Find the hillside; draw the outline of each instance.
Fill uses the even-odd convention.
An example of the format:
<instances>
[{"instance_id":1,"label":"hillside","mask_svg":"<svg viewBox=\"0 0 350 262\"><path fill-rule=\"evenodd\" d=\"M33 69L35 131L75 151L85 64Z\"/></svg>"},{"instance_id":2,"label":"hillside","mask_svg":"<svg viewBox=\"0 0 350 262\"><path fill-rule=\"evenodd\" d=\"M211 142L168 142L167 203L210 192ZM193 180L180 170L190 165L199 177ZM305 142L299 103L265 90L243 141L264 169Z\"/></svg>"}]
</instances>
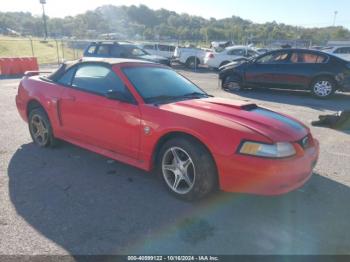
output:
<instances>
[{"instance_id":1,"label":"hillside","mask_svg":"<svg viewBox=\"0 0 350 262\"><path fill-rule=\"evenodd\" d=\"M265 44L274 40L285 39L294 39L309 40L316 44L323 44L332 39L350 39L350 31L343 27L306 28L287 25L274 22L259 24L234 16L224 19L206 19L201 17L184 14L179 14L175 12L163 9L157 10L153 10L144 5L136 6L116 6L108 5L74 16L68 16L64 18L48 18L48 29L50 37L73 37L81 39L88 38L95 38L102 34L110 33L114 33L121 38L154 40L163 39L198 41L203 41L208 42L214 40L233 40L237 43L242 43L253 42ZM0 29L10 28L24 35L29 35L38 37L43 35L42 18L34 16L29 13L17 12L0 12Z\"/></svg>"}]
</instances>

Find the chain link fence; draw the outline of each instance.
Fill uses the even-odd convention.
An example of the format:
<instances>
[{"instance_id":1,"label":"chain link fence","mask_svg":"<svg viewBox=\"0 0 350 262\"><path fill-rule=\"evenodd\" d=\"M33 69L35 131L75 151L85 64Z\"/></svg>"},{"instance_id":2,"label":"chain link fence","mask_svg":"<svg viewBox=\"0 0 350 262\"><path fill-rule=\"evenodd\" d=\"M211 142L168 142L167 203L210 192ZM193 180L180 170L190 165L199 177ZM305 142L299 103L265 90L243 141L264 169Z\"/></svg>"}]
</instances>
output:
<instances>
[{"instance_id":1,"label":"chain link fence","mask_svg":"<svg viewBox=\"0 0 350 262\"><path fill-rule=\"evenodd\" d=\"M0 36L0 57L36 57L40 65L53 64L59 64L65 61L78 59L82 57L84 49L93 41L118 41L116 40L81 40L59 39L47 39L47 40L35 38L25 38L3 37ZM148 43L167 44L175 46L182 46L189 45L206 47L205 43L201 42L177 41L142 41L138 40L134 41L129 41L137 44Z\"/></svg>"},{"instance_id":2,"label":"chain link fence","mask_svg":"<svg viewBox=\"0 0 350 262\"><path fill-rule=\"evenodd\" d=\"M47 40L35 38L19 38L0 36L0 57L36 57L40 65L51 64L58 64L68 60L75 60L82 57L84 49L93 41L104 41L102 40L82 40L60 39L47 39ZM136 41L129 41L137 44L146 43L166 44L176 46L187 46L207 48L210 48L210 43L202 41L168 40L170 41L143 41L140 40ZM251 43L257 46L265 46L273 49L278 48L284 45L288 45L292 47L299 47L306 48L310 47L312 43L310 41L292 40L277 40L273 41L266 41L263 45L259 43ZM118 41L112 39L107 41Z\"/></svg>"},{"instance_id":3,"label":"chain link fence","mask_svg":"<svg viewBox=\"0 0 350 262\"><path fill-rule=\"evenodd\" d=\"M73 60L81 58L83 53L84 48L92 41L78 40L80 41L70 40L65 40L47 39L49 40L26 38L18 38L18 39L7 37L0 37L0 57L36 57L39 64L43 65L48 64L59 64L66 60Z\"/></svg>"}]
</instances>

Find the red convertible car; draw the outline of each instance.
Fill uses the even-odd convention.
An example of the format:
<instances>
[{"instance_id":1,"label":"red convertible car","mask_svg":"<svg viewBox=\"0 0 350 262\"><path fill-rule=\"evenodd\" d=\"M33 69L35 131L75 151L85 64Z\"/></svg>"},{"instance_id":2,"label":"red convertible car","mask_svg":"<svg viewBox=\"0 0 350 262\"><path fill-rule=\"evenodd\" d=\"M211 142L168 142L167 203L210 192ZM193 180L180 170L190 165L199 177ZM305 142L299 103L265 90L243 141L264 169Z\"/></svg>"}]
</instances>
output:
<instances>
[{"instance_id":1,"label":"red convertible car","mask_svg":"<svg viewBox=\"0 0 350 262\"><path fill-rule=\"evenodd\" d=\"M292 118L255 105L257 104L212 97L188 80L166 66L143 61L119 59L80 61L63 65L55 72L47 76L40 76L38 72L29 72L20 83L16 100L17 107L21 116L29 125L29 130L34 142L41 147L53 146L58 138L116 160L127 163L147 171L155 170L161 177L169 191L182 199L191 200L201 198L217 188L225 191L250 193L264 195L275 195L285 193L302 186L311 176L319 154L319 145L305 125Z\"/></svg>"}]
</instances>

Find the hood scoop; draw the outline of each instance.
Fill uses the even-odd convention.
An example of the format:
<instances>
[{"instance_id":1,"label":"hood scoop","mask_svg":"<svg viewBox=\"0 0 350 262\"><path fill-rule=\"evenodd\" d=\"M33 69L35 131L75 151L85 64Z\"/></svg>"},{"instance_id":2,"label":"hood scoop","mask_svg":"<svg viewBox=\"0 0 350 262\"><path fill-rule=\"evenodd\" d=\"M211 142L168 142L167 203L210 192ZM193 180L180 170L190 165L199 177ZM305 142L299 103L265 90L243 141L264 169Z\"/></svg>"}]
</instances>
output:
<instances>
[{"instance_id":1,"label":"hood scoop","mask_svg":"<svg viewBox=\"0 0 350 262\"><path fill-rule=\"evenodd\" d=\"M222 98L218 98L214 97L213 98L209 98L204 100L198 100L198 101L212 104L231 108L240 110L249 111L250 111L255 109L259 107L254 103L246 102L242 101L232 100Z\"/></svg>"},{"instance_id":2,"label":"hood scoop","mask_svg":"<svg viewBox=\"0 0 350 262\"><path fill-rule=\"evenodd\" d=\"M256 104L252 103L248 103L239 105L233 104L222 103L214 102L210 102L210 103L219 105L233 108L247 111L250 111L258 108L258 106Z\"/></svg>"}]
</instances>

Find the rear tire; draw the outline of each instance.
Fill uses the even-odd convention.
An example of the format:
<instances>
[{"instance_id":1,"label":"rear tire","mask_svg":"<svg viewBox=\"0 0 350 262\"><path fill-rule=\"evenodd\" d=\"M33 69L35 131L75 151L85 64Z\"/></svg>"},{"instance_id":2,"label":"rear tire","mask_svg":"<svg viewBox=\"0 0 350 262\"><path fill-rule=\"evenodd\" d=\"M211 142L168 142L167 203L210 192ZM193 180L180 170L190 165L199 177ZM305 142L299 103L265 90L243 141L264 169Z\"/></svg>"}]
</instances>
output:
<instances>
[{"instance_id":1,"label":"rear tire","mask_svg":"<svg viewBox=\"0 0 350 262\"><path fill-rule=\"evenodd\" d=\"M45 111L41 108L34 108L29 112L28 123L30 134L34 143L36 144L40 147L53 147L57 145L57 141L55 137L53 135L52 127L47 115Z\"/></svg>"},{"instance_id":2,"label":"rear tire","mask_svg":"<svg viewBox=\"0 0 350 262\"><path fill-rule=\"evenodd\" d=\"M157 160L157 172L162 180L168 191L180 199L188 201L192 201L200 199L206 196L214 190L217 186L217 175L215 163L207 149L200 143L193 139L184 137L178 137L168 140L161 148Z\"/></svg>"},{"instance_id":3,"label":"rear tire","mask_svg":"<svg viewBox=\"0 0 350 262\"><path fill-rule=\"evenodd\" d=\"M200 60L196 57L189 57L186 61L186 67L192 69L198 68L199 64L200 64Z\"/></svg>"},{"instance_id":4,"label":"rear tire","mask_svg":"<svg viewBox=\"0 0 350 262\"><path fill-rule=\"evenodd\" d=\"M334 94L336 90L336 83L332 78L325 76L320 76L322 77L317 77L311 84L311 91L313 95L314 96L321 99L325 99L328 98Z\"/></svg>"}]
</instances>

